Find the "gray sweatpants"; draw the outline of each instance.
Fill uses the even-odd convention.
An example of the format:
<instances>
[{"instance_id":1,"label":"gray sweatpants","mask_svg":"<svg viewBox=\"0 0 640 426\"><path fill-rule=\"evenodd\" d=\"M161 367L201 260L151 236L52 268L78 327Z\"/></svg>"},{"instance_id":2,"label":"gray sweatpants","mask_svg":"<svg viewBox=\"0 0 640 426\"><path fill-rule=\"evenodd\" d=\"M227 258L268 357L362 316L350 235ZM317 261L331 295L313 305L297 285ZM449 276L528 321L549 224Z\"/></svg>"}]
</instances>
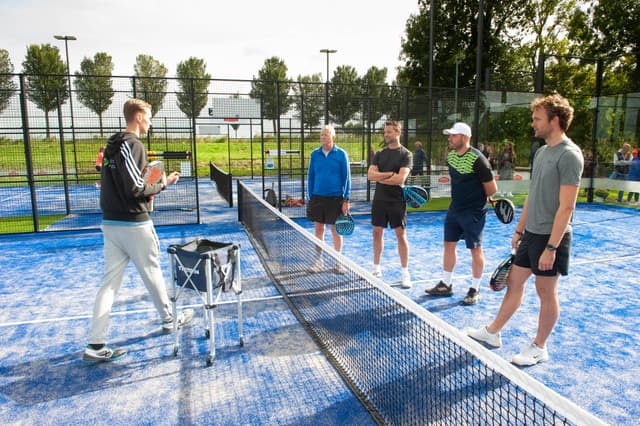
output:
<instances>
[{"instance_id":1,"label":"gray sweatpants","mask_svg":"<svg viewBox=\"0 0 640 426\"><path fill-rule=\"evenodd\" d=\"M160 265L160 250L159 241L152 222L150 221L130 226L121 226L103 223L101 227L104 239L104 274L102 280L102 285L96 296L88 344L105 344L109 323L109 317L115 297L121 286L124 272L130 260L134 263L143 281L162 320L167 321L171 320L172 315L166 288Z\"/></svg>"}]
</instances>

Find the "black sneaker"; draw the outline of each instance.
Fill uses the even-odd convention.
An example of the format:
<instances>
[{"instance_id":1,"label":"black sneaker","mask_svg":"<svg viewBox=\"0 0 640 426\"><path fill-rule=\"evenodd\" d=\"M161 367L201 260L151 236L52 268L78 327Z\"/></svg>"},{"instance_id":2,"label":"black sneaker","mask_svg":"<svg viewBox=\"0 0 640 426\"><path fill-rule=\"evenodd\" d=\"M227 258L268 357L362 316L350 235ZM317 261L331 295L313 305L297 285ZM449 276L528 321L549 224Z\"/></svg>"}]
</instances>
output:
<instances>
[{"instance_id":1,"label":"black sneaker","mask_svg":"<svg viewBox=\"0 0 640 426\"><path fill-rule=\"evenodd\" d=\"M480 299L480 295L478 291L474 288L469 288L468 292L463 300L463 305L472 305L478 303Z\"/></svg>"},{"instance_id":2,"label":"black sneaker","mask_svg":"<svg viewBox=\"0 0 640 426\"><path fill-rule=\"evenodd\" d=\"M94 349L87 347L84 352L82 357L83 361L88 362L109 362L114 361L122 357L127 353L126 349L121 348L113 349L105 345L100 349Z\"/></svg>"},{"instance_id":3,"label":"black sneaker","mask_svg":"<svg viewBox=\"0 0 640 426\"><path fill-rule=\"evenodd\" d=\"M448 297L453 295L452 284L447 286L443 281L440 281L435 287L425 290L426 293L433 296L442 297Z\"/></svg>"}]
</instances>

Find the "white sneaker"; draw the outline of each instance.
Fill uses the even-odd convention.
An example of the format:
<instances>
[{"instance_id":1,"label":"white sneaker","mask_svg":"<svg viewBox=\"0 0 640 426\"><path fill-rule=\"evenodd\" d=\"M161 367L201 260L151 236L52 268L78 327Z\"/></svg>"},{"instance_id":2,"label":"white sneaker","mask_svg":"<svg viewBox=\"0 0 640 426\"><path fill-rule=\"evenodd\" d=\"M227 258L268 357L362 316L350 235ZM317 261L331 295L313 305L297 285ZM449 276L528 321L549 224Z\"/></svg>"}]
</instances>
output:
<instances>
[{"instance_id":1,"label":"white sneaker","mask_svg":"<svg viewBox=\"0 0 640 426\"><path fill-rule=\"evenodd\" d=\"M313 264L308 270L309 273L318 273L323 271L324 269L324 264L322 259L317 259Z\"/></svg>"},{"instance_id":2,"label":"white sneaker","mask_svg":"<svg viewBox=\"0 0 640 426\"><path fill-rule=\"evenodd\" d=\"M189 323L192 319L194 314L194 310L190 308L185 308L182 312L178 313L177 324L177 328L180 328L185 325ZM173 319L162 323L162 329L168 332L173 331Z\"/></svg>"},{"instance_id":3,"label":"white sneaker","mask_svg":"<svg viewBox=\"0 0 640 426\"><path fill-rule=\"evenodd\" d=\"M374 265L373 270L372 268L371 273L374 277L381 278L382 276L381 266L379 265Z\"/></svg>"},{"instance_id":4,"label":"white sneaker","mask_svg":"<svg viewBox=\"0 0 640 426\"><path fill-rule=\"evenodd\" d=\"M402 272L401 283L401 287L405 289L408 289L412 287L412 285L410 275L408 271L404 271Z\"/></svg>"},{"instance_id":5,"label":"white sneaker","mask_svg":"<svg viewBox=\"0 0 640 426\"><path fill-rule=\"evenodd\" d=\"M493 348L498 348L502 346L501 337L500 332L494 333L489 333L485 325L483 327L476 329L471 328L467 328L463 329L463 333L475 340L484 343Z\"/></svg>"},{"instance_id":6,"label":"white sneaker","mask_svg":"<svg viewBox=\"0 0 640 426\"><path fill-rule=\"evenodd\" d=\"M522 366L529 366L534 365L540 362L544 362L548 360L549 356L547 348L542 348L538 347L535 343L530 343L532 344L528 346L519 354L514 356L511 362L517 365Z\"/></svg>"}]
</instances>

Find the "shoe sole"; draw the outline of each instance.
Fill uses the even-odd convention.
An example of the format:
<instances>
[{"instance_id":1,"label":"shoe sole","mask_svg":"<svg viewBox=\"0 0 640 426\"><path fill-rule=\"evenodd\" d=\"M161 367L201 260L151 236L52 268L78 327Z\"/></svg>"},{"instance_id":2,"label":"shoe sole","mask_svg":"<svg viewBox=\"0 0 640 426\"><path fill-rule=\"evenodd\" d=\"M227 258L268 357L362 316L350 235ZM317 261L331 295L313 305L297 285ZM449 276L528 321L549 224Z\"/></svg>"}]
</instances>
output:
<instances>
[{"instance_id":1,"label":"shoe sole","mask_svg":"<svg viewBox=\"0 0 640 426\"><path fill-rule=\"evenodd\" d=\"M510 361L515 365L516 365L524 367L533 366L538 364L544 362L548 361L550 359L548 357L544 358L541 358L533 361L536 361L532 363L526 363L518 362L517 360L513 359Z\"/></svg>"},{"instance_id":2,"label":"shoe sole","mask_svg":"<svg viewBox=\"0 0 640 426\"><path fill-rule=\"evenodd\" d=\"M479 296L477 299L475 299L472 301L463 300L462 303L463 305L468 306L476 304L480 301L480 300Z\"/></svg>"},{"instance_id":3,"label":"shoe sole","mask_svg":"<svg viewBox=\"0 0 640 426\"><path fill-rule=\"evenodd\" d=\"M122 352L124 353L118 354L117 354L109 358L96 358L88 356L85 354L83 354L82 361L89 364L92 364L104 362L114 362L119 360L125 356L127 355L127 351Z\"/></svg>"},{"instance_id":4,"label":"shoe sole","mask_svg":"<svg viewBox=\"0 0 640 426\"><path fill-rule=\"evenodd\" d=\"M425 290L425 293L431 296L438 297L449 297L453 296L453 292L448 293L438 292L432 292L434 293Z\"/></svg>"}]
</instances>

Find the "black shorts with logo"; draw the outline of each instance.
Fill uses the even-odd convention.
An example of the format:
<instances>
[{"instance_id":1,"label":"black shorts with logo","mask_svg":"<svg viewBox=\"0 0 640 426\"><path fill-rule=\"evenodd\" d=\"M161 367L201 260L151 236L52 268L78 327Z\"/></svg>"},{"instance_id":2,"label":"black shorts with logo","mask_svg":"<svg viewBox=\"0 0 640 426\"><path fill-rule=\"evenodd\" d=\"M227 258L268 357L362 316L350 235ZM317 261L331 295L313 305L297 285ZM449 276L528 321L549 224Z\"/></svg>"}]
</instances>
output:
<instances>
[{"instance_id":1,"label":"black shorts with logo","mask_svg":"<svg viewBox=\"0 0 640 426\"><path fill-rule=\"evenodd\" d=\"M343 198L339 196L337 197L328 197L313 195L307 205L307 218L314 222L326 224L335 224L338 215L342 213Z\"/></svg>"},{"instance_id":2,"label":"black shorts with logo","mask_svg":"<svg viewBox=\"0 0 640 426\"><path fill-rule=\"evenodd\" d=\"M540 271L538 268L539 259L547 244L550 235L535 234L526 231L518 247L513 264L524 268L531 269L532 273L537 276L555 276L559 274L564 276L568 275L570 252L572 237L570 232L565 233L556 251L556 258L552 269L547 271Z\"/></svg>"}]
</instances>

